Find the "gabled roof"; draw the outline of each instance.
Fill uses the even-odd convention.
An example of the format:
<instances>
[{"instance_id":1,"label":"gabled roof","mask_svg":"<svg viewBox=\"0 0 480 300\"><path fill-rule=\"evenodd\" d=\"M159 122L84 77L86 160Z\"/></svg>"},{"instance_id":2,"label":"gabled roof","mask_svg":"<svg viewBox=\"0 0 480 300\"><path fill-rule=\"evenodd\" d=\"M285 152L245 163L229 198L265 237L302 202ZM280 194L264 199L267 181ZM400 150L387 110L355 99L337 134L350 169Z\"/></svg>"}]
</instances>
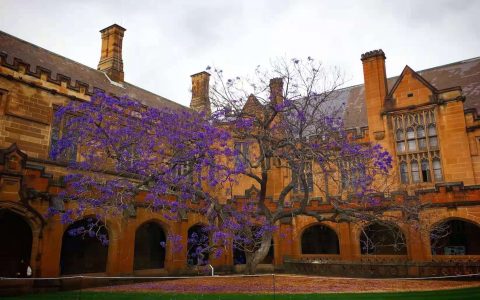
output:
<instances>
[{"instance_id":1,"label":"gabled roof","mask_svg":"<svg viewBox=\"0 0 480 300\"><path fill-rule=\"evenodd\" d=\"M174 109L183 108L185 107L164 97L155 94L127 82L123 82L122 86L112 81L102 72L62 56L1 31L0 32L0 54L5 61L4 66L13 68L17 68L19 61L29 65L27 72L39 75L40 71L50 73L48 77L55 81L61 79L69 81L67 84L72 87L84 86L88 86L88 92L93 93L95 89L99 89L117 96L127 95L131 98L136 99L149 106L156 107L166 107Z\"/></svg>"},{"instance_id":2,"label":"gabled roof","mask_svg":"<svg viewBox=\"0 0 480 300\"><path fill-rule=\"evenodd\" d=\"M460 86L466 99L464 106L465 110L470 109L476 109L480 114L480 57L465 60L415 72L417 74L430 85L437 90L447 89L451 87ZM345 103L344 120L345 126L349 128L364 127L368 126L367 114L366 109L364 84L344 88L339 91L339 100ZM387 78L389 94L394 89L394 85L398 81L399 76Z\"/></svg>"},{"instance_id":3,"label":"gabled roof","mask_svg":"<svg viewBox=\"0 0 480 300\"><path fill-rule=\"evenodd\" d=\"M438 91L433 85L432 85L424 78L407 65L406 65L403 70L399 77L396 80L386 97L387 99L392 98L397 88L402 81L404 77L407 73L411 73L413 77L417 79L419 81L431 91L434 93Z\"/></svg>"},{"instance_id":4,"label":"gabled roof","mask_svg":"<svg viewBox=\"0 0 480 300\"><path fill-rule=\"evenodd\" d=\"M256 112L254 111L262 110L263 108L263 106L257 98L252 94L249 96L242 109L242 113L243 112L247 114L253 114Z\"/></svg>"}]
</instances>

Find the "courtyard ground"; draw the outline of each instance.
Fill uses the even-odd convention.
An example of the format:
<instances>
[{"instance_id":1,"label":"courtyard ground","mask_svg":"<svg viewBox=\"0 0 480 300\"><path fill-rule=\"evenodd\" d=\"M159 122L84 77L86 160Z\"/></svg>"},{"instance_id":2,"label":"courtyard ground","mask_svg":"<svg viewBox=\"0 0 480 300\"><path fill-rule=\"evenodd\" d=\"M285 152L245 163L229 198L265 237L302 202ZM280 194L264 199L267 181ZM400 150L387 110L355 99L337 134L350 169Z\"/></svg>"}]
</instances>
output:
<instances>
[{"instance_id":1,"label":"courtyard ground","mask_svg":"<svg viewBox=\"0 0 480 300\"><path fill-rule=\"evenodd\" d=\"M164 293L244 293L255 294L276 293L280 294L319 293L339 293L384 292L419 291L454 289L472 287L480 287L480 280L475 281L445 280L391 279L370 279L289 275L261 275L257 276L231 276L198 277L123 285L104 287L91 289L87 291L108 292L150 292L154 291Z\"/></svg>"},{"instance_id":2,"label":"courtyard ground","mask_svg":"<svg viewBox=\"0 0 480 300\"><path fill-rule=\"evenodd\" d=\"M54 300L83 299L173 299L177 300L188 299L282 299L387 299L480 299L480 280L419 280L397 279L371 279L297 276L293 275L261 275L245 277L224 276L171 279L139 283L95 288L66 292L33 295L8 298L12 299L50 299Z\"/></svg>"}]
</instances>

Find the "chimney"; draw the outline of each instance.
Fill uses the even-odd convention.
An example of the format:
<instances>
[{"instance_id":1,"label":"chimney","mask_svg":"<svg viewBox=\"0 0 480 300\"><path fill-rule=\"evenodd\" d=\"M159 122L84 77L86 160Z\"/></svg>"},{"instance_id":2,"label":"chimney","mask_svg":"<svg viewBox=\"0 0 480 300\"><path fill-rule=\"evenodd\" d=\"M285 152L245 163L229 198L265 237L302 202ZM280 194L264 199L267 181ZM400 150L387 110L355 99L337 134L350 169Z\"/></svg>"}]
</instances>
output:
<instances>
[{"instance_id":1,"label":"chimney","mask_svg":"<svg viewBox=\"0 0 480 300\"><path fill-rule=\"evenodd\" d=\"M388 88L387 83L385 63L386 58L384 52L380 49L367 52L361 55L361 60L363 64L363 68L365 88L365 98L367 111L369 132L370 137L382 136L385 130L382 114L384 103Z\"/></svg>"},{"instance_id":2,"label":"chimney","mask_svg":"<svg viewBox=\"0 0 480 300\"><path fill-rule=\"evenodd\" d=\"M272 78L274 79L270 79L269 88L270 86L270 96L272 103L273 103L277 104L282 102L283 100L283 79L281 78Z\"/></svg>"},{"instance_id":3,"label":"chimney","mask_svg":"<svg viewBox=\"0 0 480 300\"><path fill-rule=\"evenodd\" d=\"M211 111L209 93L209 82L210 74L204 71L193 75L191 75L192 81L192 97L190 107L198 112L204 112L207 116L211 116Z\"/></svg>"},{"instance_id":4,"label":"chimney","mask_svg":"<svg viewBox=\"0 0 480 300\"><path fill-rule=\"evenodd\" d=\"M106 73L111 80L117 82L124 82L124 76L122 54L122 43L124 32L127 30L122 27L116 24L114 24L100 31L102 40L101 57L97 69Z\"/></svg>"}]
</instances>

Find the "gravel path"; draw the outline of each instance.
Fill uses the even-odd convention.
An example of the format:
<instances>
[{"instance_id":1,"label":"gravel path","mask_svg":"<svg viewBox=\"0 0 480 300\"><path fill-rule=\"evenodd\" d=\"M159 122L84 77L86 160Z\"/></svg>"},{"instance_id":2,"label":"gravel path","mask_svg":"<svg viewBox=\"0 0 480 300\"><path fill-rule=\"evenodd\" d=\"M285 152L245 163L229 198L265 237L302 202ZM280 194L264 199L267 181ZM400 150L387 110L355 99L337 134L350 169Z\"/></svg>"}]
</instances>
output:
<instances>
[{"instance_id":1,"label":"gravel path","mask_svg":"<svg viewBox=\"0 0 480 300\"><path fill-rule=\"evenodd\" d=\"M428 280L384 279L367 279L327 277L311 277L292 275L276 275L274 284L272 275L259 275L261 276L243 277L230 277L226 276L210 277L200 277L184 279L170 279L159 281L87 289L91 291L134 292L184 293L247 293L251 294L272 293L275 288L275 293L326 293L349 292L382 292L405 291L418 291L448 289L471 287L480 286L480 281Z\"/></svg>"}]
</instances>

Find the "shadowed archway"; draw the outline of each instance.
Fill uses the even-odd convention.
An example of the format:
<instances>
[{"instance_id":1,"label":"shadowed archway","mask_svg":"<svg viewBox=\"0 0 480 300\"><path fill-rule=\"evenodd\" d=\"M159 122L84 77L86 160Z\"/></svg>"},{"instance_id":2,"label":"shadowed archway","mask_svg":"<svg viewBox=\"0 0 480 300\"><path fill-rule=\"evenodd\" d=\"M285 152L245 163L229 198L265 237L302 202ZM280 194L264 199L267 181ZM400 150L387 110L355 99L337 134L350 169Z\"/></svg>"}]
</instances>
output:
<instances>
[{"instance_id":1,"label":"shadowed archway","mask_svg":"<svg viewBox=\"0 0 480 300\"><path fill-rule=\"evenodd\" d=\"M407 255L406 239L399 227L393 224L387 224L373 223L363 228L360 237L361 254L380 255Z\"/></svg>"},{"instance_id":2,"label":"shadowed archway","mask_svg":"<svg viewBox=\"0 0 480 300\"><path fill-rule=\"evenodd\" d=\"M26 277L27 273L27 268L30 264L33 234L30 226L22 217L8 210L0 210L0 237L1 241L0 250L0 276L5 277Z\"/></svg>"},{"instance_id":3,"label":"shadowed archway","mask_svg":"<svg viewBox=\"0 0 480 300\"><path fill-rule=\"evenodd\" d=\"M106 270L108 251L108 244L101 242L108 238L108 233L103 224L96 225L96 219L87 218L75 222L68 227L63 236L60 265L60 270L62 275L70 274L97 273L105 272Z\"/></svg>"},{"instance_id":4,"label":"shadowed archway","mask_svg":"<svg viewBox=\"0 0 480 300\"><path fill-rule=\"evenodd\" d=\"M165 250L166 236L161 226L155 222L151 221L143 224L137 229L135 237L134 264L134 270L151 269L158 269L164 267L165 257Z\"/></svg>"},{"instance_id":5,"label":"shadowed archway","mask_svg":"<svg viewBox=\"0 0 480 300\"><path fill-rule=\"evenodd\" d=\"M320 225L315 225L308 228L303 232L301 240L301 244L302 254L339 254L339 241L336 232L332 229L327 226L319 224Z\"/></svg>"},{"instance_id":6,"label":"shadowed archway","mask_svg":"<svg viewBox=\"0 0 480 300\"><path fill-rule=\"evenodd\" d=\"M190 227L188 231L187 252L187 265L204 265L208 262L209 256L209 240L208 231L205 226L199 225L195 225Z\"/></svg>"},{"instance_id":7,"label":"shadowed archway","mask_svg":"<svg viewBox=\"0 0 480 300\"><path fill-rule=\"evenodd\" d=\"M480 255L480 227L470 222L457 219L450 219L435 226L430 233L430 239L432 255Z\"/></svg>"}]
</instances>

